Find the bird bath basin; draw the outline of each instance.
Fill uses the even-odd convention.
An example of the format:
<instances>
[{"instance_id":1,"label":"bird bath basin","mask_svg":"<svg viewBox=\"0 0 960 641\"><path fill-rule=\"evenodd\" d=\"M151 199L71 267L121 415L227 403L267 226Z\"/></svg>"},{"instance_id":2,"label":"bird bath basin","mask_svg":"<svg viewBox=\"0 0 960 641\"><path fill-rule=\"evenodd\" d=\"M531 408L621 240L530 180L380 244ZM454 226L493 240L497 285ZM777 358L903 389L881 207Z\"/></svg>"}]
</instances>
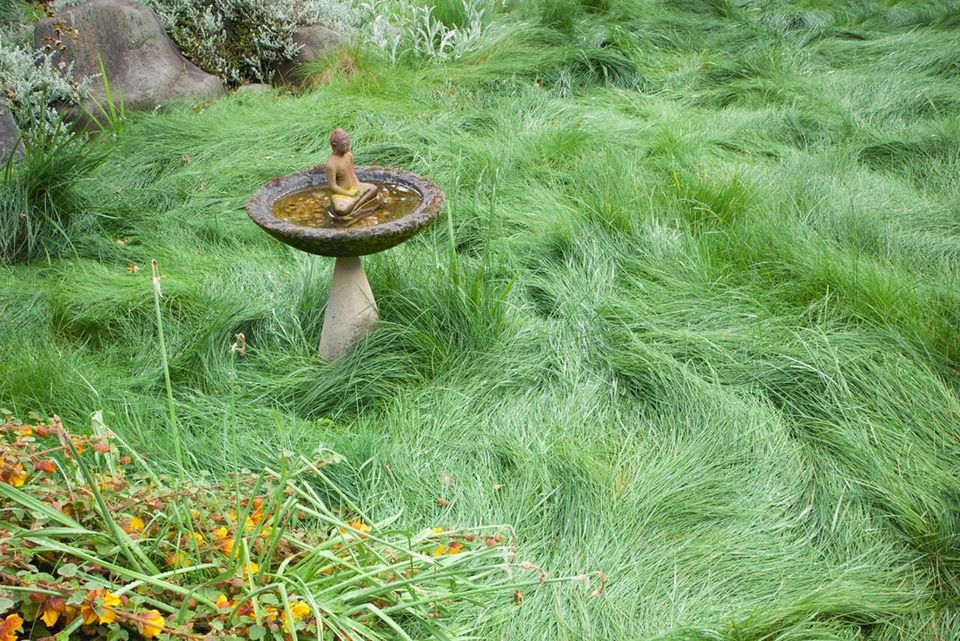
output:
<instances>
[{"instance_id":1,"label":"bird bath basin","mask_svg":"<svg viewBox=\"0 0 960 641\"><path fill-rule=\"evenodd\" d=\"M307 253L337 258L319 345L319 355L326 361L335 361L366 334L376 328L379 318L377 305L358 257L389 249L407 240L434 221L444 203L444 193L431 181L404 170L373 167L356 167L356 176L361 182L373 184L380 188L381 203L353 216L338 218L329 214L330 193L326 174L314 171L297 173L271 180L254 193L246 204L246 211L252 220L274 238Z\"/></svg>"}]
</instances>

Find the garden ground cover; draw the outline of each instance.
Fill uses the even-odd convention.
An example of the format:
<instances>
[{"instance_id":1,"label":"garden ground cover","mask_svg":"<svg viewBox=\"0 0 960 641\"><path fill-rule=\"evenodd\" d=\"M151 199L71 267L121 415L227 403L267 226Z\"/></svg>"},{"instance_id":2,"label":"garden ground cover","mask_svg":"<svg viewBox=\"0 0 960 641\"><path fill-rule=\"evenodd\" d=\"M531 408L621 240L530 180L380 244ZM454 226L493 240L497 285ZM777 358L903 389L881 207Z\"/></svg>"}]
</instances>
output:
<instances>
[{"instance_id":1,"label":"garden ground cover","mask_svg":"<svg viewBox=\"0 0 960 641\"><path fill-rule=\"evenodd\" d=\"M316 84L301 94L236 95L206 106L133 116L110 144L110 159L79 184L103 231L82 238L63 256L0 268L0 403L18 414L59 412L67 426L86 426L93 411L159 466L174 461L148 265L155 257L162 273L164 324L177 412L190 468L218 474L268 464L282 448L310 451L323 442L348 459L329 472L371 515L395 515L409 528L514 525L522 553L555 576L601 571L607 579L602 597L576 582L532 591L506 616L484 617L490 602L462 610L483 639L744 639L931 640L960 638L960 394L960 6L954 3L909 3L588 2L532 2L492 17L481 47L456 63L386 65L373 52L355 49L312 70ZM448 194L444 221L403 246L364 260L384 320L380 330L344 360L324 366L315 355L333 261L301 254L270 239L247 219L242 204L264 180L323 162L334 126L351 131L358 163L401 166L434 179ZM456 3L441 4L447 20L457 21ZM230 349L242 332L245 352Z\"/></svg>"}]
</instances>

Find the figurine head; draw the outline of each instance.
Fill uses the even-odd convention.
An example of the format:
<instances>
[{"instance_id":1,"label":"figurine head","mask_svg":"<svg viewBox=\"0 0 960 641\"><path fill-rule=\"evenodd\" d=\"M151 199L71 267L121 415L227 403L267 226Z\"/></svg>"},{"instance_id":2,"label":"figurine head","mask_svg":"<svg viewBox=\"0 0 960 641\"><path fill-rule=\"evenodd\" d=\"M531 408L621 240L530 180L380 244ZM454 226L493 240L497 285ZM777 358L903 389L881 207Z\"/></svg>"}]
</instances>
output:
<instances>
[{"instance_id":1,"label":"figurine head","mask_svg":"<svg viewBox=\"0 0 960 641\"><path fill-rule=\"evenodd\" d=\"M334 153L338 155L344 155L350 151L350 139L348 133L341 128L337 128L332 133L330 137L330 144Z\"/></svg>"}]
</instances>

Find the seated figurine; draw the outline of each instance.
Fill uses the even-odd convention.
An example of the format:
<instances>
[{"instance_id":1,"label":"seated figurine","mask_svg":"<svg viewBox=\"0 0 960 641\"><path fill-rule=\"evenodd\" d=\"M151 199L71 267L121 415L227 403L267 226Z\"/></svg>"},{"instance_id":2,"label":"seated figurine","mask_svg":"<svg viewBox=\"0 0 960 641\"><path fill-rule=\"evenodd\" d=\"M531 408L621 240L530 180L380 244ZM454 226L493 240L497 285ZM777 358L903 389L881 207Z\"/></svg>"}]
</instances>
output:
<instances>
[{"instance_id":1,"label":"seated figurine","mask_svg":"<svg viewBox=\"0 0 960 641\"><path fill-rule=\"evenodd\" d=\"M325 165L326 182L331 193L332 213L335 218L347 218L372 212L380 205L379 188L374 184L360 182L355 171L349 136L344 130L338 128L329 136L332 152Z\"/></svg>"}]
</instances>

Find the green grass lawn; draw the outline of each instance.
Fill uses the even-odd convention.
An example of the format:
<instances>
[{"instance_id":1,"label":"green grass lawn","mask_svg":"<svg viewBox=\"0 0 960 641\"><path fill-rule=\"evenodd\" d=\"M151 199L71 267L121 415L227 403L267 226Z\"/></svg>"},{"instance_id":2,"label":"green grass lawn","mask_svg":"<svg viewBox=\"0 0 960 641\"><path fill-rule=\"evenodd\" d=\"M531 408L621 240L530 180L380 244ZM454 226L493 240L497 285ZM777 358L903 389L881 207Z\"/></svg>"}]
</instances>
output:
<instances>
[{"instance_id":1,"label":"green grass lawn","mask_svg":"<svg viewBox=\"0 0 960 641\"><path fill-rule=\"evenodd\" d=\"M330 473L377 518L398 513L409 527L514 525L522 556L557 576L601 571L607 579L603 597L577 582L527 592L522 604L486 617L494 601L466 607L463 621L477 620L476 637L493 640L937 640L960 639L960 4L948 2L669 0L539 0L496 15L481 49L454 63L388 65L369 51L351 50L326 83L302 94L235 95L207 106L132 116L106 163L78 184L102 226L61 256L0 267L0 404L19 414L59 412L68 427L81 428L98 409L112 428L160 465L174 461L148 265L155 257L162 273L164 327L176 407L190 469L219 473L272 461L281 447L310 449L322 441L348 458ZM445 220L401 247L364 260L384 324L351 355L330 366L315 354L334 261L300 254L268 237L245 216L244 201L265 180L323 162L329 133L337 125L351 131L358 163L398 166L429 176L447 192ZM247 354L231 353L231 341L242 331Z\"/></svg>"}]
</instances>

